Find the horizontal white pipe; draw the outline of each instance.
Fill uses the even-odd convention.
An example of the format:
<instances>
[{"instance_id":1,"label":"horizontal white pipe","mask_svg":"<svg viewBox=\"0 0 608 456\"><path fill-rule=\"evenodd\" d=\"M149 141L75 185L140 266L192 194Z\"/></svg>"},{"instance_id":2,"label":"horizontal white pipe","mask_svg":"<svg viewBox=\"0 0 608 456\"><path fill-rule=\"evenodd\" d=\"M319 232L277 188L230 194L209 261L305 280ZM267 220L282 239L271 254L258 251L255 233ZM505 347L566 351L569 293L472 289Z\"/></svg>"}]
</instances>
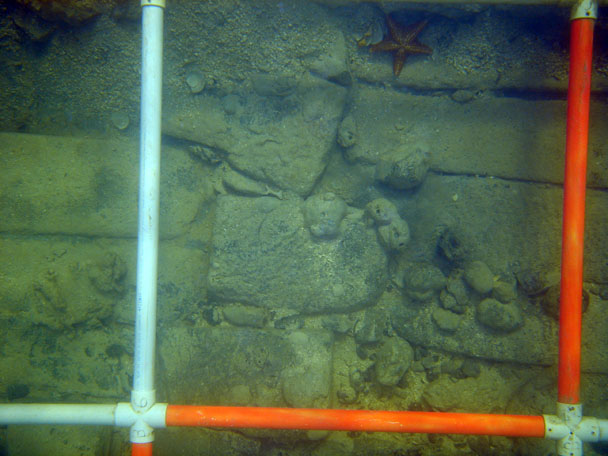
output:
<instances>
[{"instance_id":1,"label":"horizontal white pipe","mask_svg":"<svg viewBox=\"0 0 608 456\"><path fill-rule=\"evenodd\" d=\"M91 405L71 404L0 404L0 425L19 424L51 424L74 425L115 425L115 416L116 404L95 404Z\"/></svg>"}]
</instances>

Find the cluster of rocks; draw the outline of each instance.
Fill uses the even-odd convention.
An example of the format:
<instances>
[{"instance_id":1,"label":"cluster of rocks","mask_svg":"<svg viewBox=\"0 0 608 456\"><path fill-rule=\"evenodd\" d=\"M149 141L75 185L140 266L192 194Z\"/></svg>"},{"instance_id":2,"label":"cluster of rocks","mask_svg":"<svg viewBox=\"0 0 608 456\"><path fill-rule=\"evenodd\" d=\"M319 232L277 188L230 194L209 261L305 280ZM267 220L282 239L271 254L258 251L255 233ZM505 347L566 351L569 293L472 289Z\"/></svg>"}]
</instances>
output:
<instances>
[{"instance_id":1,"label":"cluster of rocks","mask_svg":"<svg viewBox=\"0 0 608 456\"><path fill-rule=\"evenodd\" d=\"M407 222L400 217L394 204L388 200L383 198L379 198L372 201L366 205L365 211L368 218L376 226L379 240L388 253L395 253L403 251L407 245L410 239L410 231Z\"/></svg>"}]
</instances>

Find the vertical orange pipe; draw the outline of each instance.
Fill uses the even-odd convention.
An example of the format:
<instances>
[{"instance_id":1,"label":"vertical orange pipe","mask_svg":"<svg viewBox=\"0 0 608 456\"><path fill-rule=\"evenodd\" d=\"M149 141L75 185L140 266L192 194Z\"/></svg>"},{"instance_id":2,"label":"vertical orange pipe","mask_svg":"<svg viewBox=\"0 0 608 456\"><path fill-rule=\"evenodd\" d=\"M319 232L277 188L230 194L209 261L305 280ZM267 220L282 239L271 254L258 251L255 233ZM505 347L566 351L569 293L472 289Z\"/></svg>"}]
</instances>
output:
<instances>
[{"instance_id":1,"label":"vertical orange pipe","mask_svg":"<svg viewBox=\"0 0 608 456\"><path fill-rule=\"evenodd\" d=\"M581 323L582 303L583 260L585 203L590 90L591 80L593 33L594 19L576 19L571 22L570 77L569 77L564 188L561 285L559 347L558 402L572 404L579 404L580 382Z\"/></svg>"},{"instance_id":2,"label":"vertical orange pipe","mask_svg":"<svg viewBox=\"0 0 608 456\"><path fill-rule=\"evenodd\" d=\"M133 443L132 446L132 456L152 456L153 452L153 443L151 442L149 443Z\"/></svg>"}]
</instances>

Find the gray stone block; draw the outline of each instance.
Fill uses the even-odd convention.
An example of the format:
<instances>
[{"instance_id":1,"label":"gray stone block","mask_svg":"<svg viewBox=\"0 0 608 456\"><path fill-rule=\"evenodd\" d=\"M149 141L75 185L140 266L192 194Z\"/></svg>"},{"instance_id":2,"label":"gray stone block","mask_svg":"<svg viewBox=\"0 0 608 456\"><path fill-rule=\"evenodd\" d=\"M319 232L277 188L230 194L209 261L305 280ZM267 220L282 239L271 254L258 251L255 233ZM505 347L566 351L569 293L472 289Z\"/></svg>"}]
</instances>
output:
<instances>
[{"instance_id":1,"label":"gray stone block","mask_svg":"<svg viewBox=\"0 0 608 456\"><path fill-rule=\"evenodd\" d=\"M208 278L209 294L217 300L235 301L268 308L289 308L302 313L343 312L363 307L374 302L386 284L387 270L387 258L377 240L375 230L362 222L360 211L353 211L340 223L340 234L334 239L320 239L313 237L305 226L301 199L281 201L271 197L253 198L229 196L219 196L213 238L213 251Z\"/></svg>"},{"instance_id":2,"label":"gray stone block","mask_svg":"<svg viewBox=\"0 0 608 456\"><path fill-rule=\"evenodd\" d=\"M331 381L333 337L329 331L303 330L290 331L216 327L212 328L173 328L163 331L160 336L160 355L163 368L162 375L168 387L169 402L211 405L329 407Z\"/></svg>"}]
</instances>

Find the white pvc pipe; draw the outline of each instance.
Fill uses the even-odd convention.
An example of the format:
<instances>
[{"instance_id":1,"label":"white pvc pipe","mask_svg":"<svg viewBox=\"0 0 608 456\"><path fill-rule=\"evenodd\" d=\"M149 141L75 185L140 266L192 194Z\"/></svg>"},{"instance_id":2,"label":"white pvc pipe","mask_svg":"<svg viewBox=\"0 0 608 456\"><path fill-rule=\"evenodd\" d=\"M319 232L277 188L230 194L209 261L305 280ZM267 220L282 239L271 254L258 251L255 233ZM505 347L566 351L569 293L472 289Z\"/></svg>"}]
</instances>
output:
<instances>
[{"instance_id":1,"label":"white pvc pipe","mask_svg":"<svg viewBox=\"0 0 608 456\"><path fill-rule=\"evenodd\" d=\"M0 407L0 425L19 424L52 424L75 425L114 425L115 421L115 416L116 404L105 405L103 404L89 405L69 404L3 404Z\"/></svg>"},{"instance_id":2,"label":"white pvc pipe","mask_svg":"<svg viewBox=\"0 0 608 456\"><path fill-rule=\"evenodd\" d=\"M144 411L155 403L154 375L158 249L159 227L159 187L161 136L162 53L163 47L163 6L144 0L142 4L142 79L141 102L140 164L137 265L134 370L133 388L131 402L135 410Z\"/></svg>"}]
</instances>

